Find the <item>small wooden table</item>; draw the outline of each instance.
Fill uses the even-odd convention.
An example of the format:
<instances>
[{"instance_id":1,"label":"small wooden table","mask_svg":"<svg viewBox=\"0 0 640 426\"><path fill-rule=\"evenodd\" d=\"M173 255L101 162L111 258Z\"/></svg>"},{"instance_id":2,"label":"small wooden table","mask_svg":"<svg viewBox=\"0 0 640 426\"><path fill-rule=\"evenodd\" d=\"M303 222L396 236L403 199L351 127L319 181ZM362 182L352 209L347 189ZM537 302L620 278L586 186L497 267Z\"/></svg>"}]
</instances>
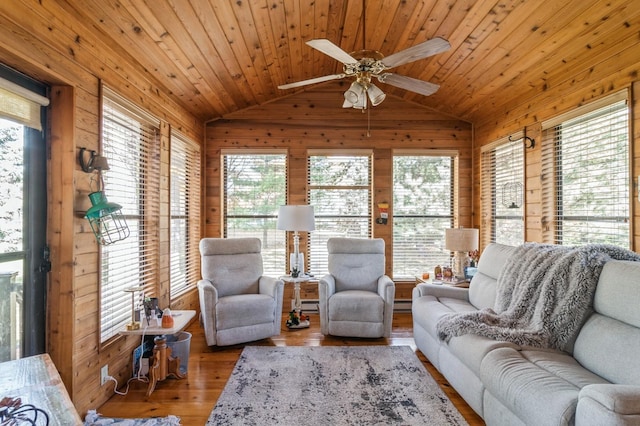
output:
<instances>
[{"instance_id":1,"label":"small wooden table","mask_svg":"<svg viewBox=\"0 0 640 426\"><path fill-rule=\"evenodd\" d=\"M29 404L45 412L49 416L49 426L58 425L62 426L77 425L83 424L71 400L56 368L48 354L43 354L0 363L0 397L19 398L23 406ZM42 413L37 418L43 419Z\"/></svg>"},{"instance_id":2,"label":"small wooden table","mask_svg":"<svg viewBox=\"0 0 640 426\"><path fill-rule=\"evenodd\" d=\"M172 310L171 315L174 321L173 327L169 328L163 328L160 326L152 326L146 327L146 318L143 320L141 329L131 330L121 330L119 334L126 335L140 335L155 336L154 341L153 357L150 359L149 376L149 383L147 391L147 396L151 395L158 381L163 381L170 375L176 378L181 379L185 377L179 370L180 360L171 356L171 348L167 347L166 342L166 335L176 334L184 329L195 316L196 310Z\"/></svg>"}]
</instances>

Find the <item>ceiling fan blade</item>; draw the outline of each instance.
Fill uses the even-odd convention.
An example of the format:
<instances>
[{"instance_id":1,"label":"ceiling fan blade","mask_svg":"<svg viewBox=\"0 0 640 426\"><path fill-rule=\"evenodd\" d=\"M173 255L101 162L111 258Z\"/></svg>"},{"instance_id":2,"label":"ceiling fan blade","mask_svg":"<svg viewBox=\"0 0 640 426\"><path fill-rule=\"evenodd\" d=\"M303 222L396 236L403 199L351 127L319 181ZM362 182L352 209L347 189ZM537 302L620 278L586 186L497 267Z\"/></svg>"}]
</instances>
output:
<instances>
[{"instance_id":1,"label":"ceiling fan blade","mask_svg":"<svg viewBox=\"0 0 640 426\"><path fill-rule=\"evenodd\" d=\"M388 84L414 92L427 96L431 95L437 91L440 86L436 84L414 78L391 73L386 73L381 75L377 76L378 80L384 83Z\"/></svg>"},{"instance_id":2,"label":"ceiling fan blade","mask_svg":"<svg viewBox=\"0 0 640 426\"><path fill-rule=\"evenodd\" d=\"M342 78L346 76L346 74L342 73L341 74L337 74L324 76L296 82L277 86L280 89L287 89L304 86L306 85L318 83Z\"/></svg>"},{"instance_id":3,"label":"ceiling fan blade","mask_svg":"<svg viewBox=\"0 0 640 426\"><path fill-rule=\"evenodd\" d=\"M436 37L409 48L390 55L382 59L382 64L387 68L391 68L431 56L440 53L444 52L450 49L450 43L446 40L440 37Z\"/></svg>"},{"instance_id":4,"label":"ceiling fan blade","mask_svg":"<svg viewBox=\"0 0 640 426\"><path fill-rule=\"evenodd\" d=\"M344 64L352 64L358 62L358 60L354 58L332 42L327 39L314 39L306 42L306 44L337 60Z\"/></svg>"}]
</instances>

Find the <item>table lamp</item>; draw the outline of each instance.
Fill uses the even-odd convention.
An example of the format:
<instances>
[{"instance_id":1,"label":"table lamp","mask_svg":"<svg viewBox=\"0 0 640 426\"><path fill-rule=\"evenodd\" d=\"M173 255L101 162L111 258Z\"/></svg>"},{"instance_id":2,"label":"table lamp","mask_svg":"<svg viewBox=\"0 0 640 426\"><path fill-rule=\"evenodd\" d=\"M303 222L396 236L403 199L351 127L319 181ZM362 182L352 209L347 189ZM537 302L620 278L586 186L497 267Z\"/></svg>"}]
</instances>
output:
<instances>
[{"instance_id":1,"label":"table lamp","mask_svg":"<svg viewBox=\"0 0 640 426\"><path fill-rule=\"evenodd\" d=\"M453 265L453 273L455 277L464 277L464 268L468 258L468 252L474 250L478 250L479 238L479 230L472 228L451 228L445 230L445 248L450 251L454 252Z\"/></svg>"},{"instance_id":2,"label":"table lamp","mask_svg":"<svg viewBox=\"0 0 640 426\"><path fill-rule=\"evenodd\" d=\"M315 223L314 210L313 206L307 205L285 205L280 207L278 217L277 226L277 230L294 231L294 252L290 256L290 261L291 275L294 277L304 274L304 254L299 252L299 231L307 232L315 230Z\"/></svg>"},{"instance_id":3,"label":"table lamp","mask_svg":"<svg viewBox=\"0 0 640 426\"><path fill-rule=\"evenodd\" d=\"M136 319L136 313L135 293L143 291L145 289L141 286L137 287L133 287L125 289L124 291L131 293L132 297L132 315L131 322L126 325L126 329L130 331L133 330L137 330L141 328L141 322Z\"/></svg>"}]
</instances>

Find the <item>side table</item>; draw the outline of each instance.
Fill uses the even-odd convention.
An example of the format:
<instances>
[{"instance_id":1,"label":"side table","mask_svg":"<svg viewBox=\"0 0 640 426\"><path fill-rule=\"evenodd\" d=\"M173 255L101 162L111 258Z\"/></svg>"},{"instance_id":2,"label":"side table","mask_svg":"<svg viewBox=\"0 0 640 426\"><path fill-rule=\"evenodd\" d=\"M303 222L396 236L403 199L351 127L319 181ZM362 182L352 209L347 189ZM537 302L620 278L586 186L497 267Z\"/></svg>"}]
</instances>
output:
<instances>
[{"instance_id":1,"label":"side table","mask_svg":"<svg viewBox=\"0 0 640 426\"><path fill-rule=\"evenodd\" d=\"M307 282L309 281L314 277L306 275L297 277L285 276L278 277L286 283L294 283L294 311L298 314L298 318L301 318L302 306L300 295L300 284L303 282ZM310 324L309 318L304 320L300 320L298 324L287 324L288 329L297 329L308 328Z\"/></svg>"},{"instance_id":2,"label":"side table","mask_svg":"<svg viewBox=\"0 0 640 426\"><path fill-rule=\"evenodd\" d=\"M1 424L29 424L30 420L38 419L37 423L30 423L41 425L43 420L48 419L47 424L53 426L80 426L84 425L64 385L56 367L48 354L42 354L0 363L0 396L20 401L16 408L24 407L21 417L14 419L15 423L10 422ZM13 410L6 410L5 415L11 412ZM34 409L36 408L40 410L39 415ZM42 413L46 413L46 418Z\"/></svg>"},{"instance_id":3,"label":"side table","mask_svg":"<svg viewBox=\"0 0 640 426\"><path fill-rule=\"evenodd\" d=\"M185 377L180 371L179 367L180 363L179 358L171 356L171 348L167 347L166 342L166 335L176 334L184 329L187 325L195 316L196 310L172 310L171 315L174 321L173 327L169 328L164 328L158 325L145 327L146 323L146 319L143 320L141 329L131 330L121 330L119 334L126 335L140 335L155 336L154 341L153 355L150 360L149 375L149 383L147 391L147 396L151 395L158 381L164 381L170 374L176 378L181 379Z\"/></svg>"}]
</instances>

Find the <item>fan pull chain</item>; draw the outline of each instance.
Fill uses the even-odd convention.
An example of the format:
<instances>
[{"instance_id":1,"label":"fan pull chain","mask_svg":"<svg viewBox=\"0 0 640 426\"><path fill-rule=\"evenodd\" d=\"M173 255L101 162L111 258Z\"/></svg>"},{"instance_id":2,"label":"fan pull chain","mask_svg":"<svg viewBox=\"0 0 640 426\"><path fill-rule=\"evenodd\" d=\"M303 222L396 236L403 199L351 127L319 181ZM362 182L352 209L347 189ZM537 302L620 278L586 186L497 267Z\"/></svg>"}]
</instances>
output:
<instances>
[{"instance_id":1,"label":"fan pull chain","mask_svg":"<svg viewBox=\"0 0 640 426\"><path fill-rule=\"evenodd\" d=\"M367 137L371 137L370 126L370 108L367 108Z\"/></svg>"}]
</instances>

